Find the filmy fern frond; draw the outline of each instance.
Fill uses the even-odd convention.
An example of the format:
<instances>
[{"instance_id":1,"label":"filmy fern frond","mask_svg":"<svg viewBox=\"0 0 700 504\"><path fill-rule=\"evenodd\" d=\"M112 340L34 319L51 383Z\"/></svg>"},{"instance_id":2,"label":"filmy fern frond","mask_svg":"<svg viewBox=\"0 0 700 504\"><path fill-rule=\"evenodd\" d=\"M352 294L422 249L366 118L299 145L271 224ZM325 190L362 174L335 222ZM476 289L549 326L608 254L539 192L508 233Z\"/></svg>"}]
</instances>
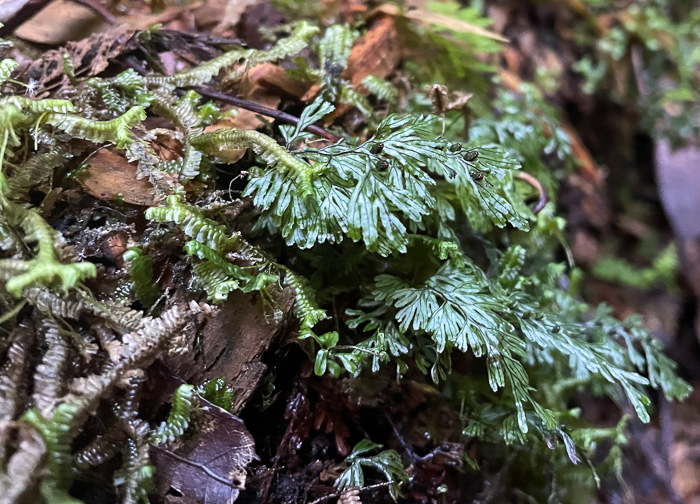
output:
<instances>
[{"instance_id":1,"label":"filmy fern frond","mask_svg":"<svg viewBox=\"0 0 700 504\"><path fill-rule=\"evenodd\" d=\"M67 264L63 264L58 261L54 247L55 232L37 212L10 202L5 198L4 194L0 194L0 206L9 222L26 232L26 241L36 241L38 249L36 257L29 261L23 261L12 259L0 260L0 276L7 277L6 290L15 297L20 297L25 288L36 285L53 286L58 283L65 292L81 280L96 277L96 268L94 264L86 262Z\"/></svg>"},{"instance_id":2,"label":"filmy fern frond","mask_svg":"<svg viewBox=\"0 0 700 504\"><path fill-rule=\"evenodd\" d=\"M46 288L42 287L32 287L24 290L23 297L28 300L33 306L41 312L50 316L77 320L85 312L90 310L89 304L73 298L73 296L64 296L60 297Z\"/></svg>"},{"instance_id":3,"label":"filmy fern frond","mask_svg":"<svg viewBox=\"0 0 700 504\"><path fill-rule=\"evenodd\" d=\"M297 318L300 322L299 338L313 338L324 349L333 348L337 343L339 335L335 332L330 332L320 335L316 335L312 328L319 322L328 318L328 316L324 310L320 309L317 302L313 291L309 286L307 280L286 268L281 268L285 271L284 284L291 287L295 295L294 311Z\"/></svg>"},{"instance_id":4,"label":"filmy fern frond","mask_svg":"<svg viewBox=\"0 0 700 504\"><path fill-rule=\"evenodd\" d=\"M475 356L486 358L490 386L494 390L510 385L518 417L519 428L527 433L527 423L525 419L525 404L530 403L543 422L553 428L555 424L551 412L544 409L531 397L528 375L517 357L523 357L525 350L524 343L514 335L514 326L501 315L501 304L486 292L479 278L466 269L458 270L446 263L438 272L419 285L413 286L394 276L381 275L376 278L376 286L372 296L397 310L395 318L402 333L406 334L426 332L437 345L436 351L441 354L453 347L462 351L471 350Z\"/></svg>"},{"instance_id":5,"label":"filmy fern frond","mask_svg":"<svg viewBox=\"0 0 700 504\"><path fill-rule=\"evenodd\" d=\"M43 99L37 100L25 97L18 96L2 97L2 107L12 105L27 113L36 115L48 112L66 114L75 112L75 108L71 102L67 100L57 99Z\"/></svg>"},{"instance_id":6,"label":"filmy fern frond","mask_svg":"<svg viewBox=\"0 0 700 504\"><path fill-rule=\"evenodd\" d=\"M139 299L145 307L151 306L157 299L159 295L159 291L157 286L154 282L153 263L152 258L148 255L144 255L141 249L135 247L130 249L123 254L122 258L129 263L129 270L133 284L132 290L138 300Z\"/></svg>"},{"instance_id":7,"label":"filmy fern frond","mask_svg":"<svg viewBox=\"0 0 700 504\"><path fill-rule=\"evenodd\" d=\"M365 478L363 468L369 468L381 474L390 483L389 492L394 501L398 498L400 485L408 481L409 477L398 453L394 450L384 450L375 455L369 454L383 446L365 439L355 445L351 453L345 460L350 465L335 481L334 486L342 490L352 486L361 488L365 486Z\"/></svg>"},{"instance_id":8,"label":"filmy fern frond","mask_svg":"<svg viewBox=\"0 0 700 504\"><path fill-rule=\"evenodd\" d=\"M19 146L21 143L16 131L16 129L24 129L29 128L43 113L59 113L63 114L75 112L75 109L71 101L50 99L34 100L29 98L17 96L0 97L0 137L7 138L9 146Z\"/></svg>"},{"instance_id":9,"label":"filmy fern frond","mask_svg":"<svg viewBox=\"0 0 700 504\"><path fill-rule=\"evenodd\" d=\"M155 467L150 464L149 451L149 445L144 438L140 438L134 439L127 439L124 450L124 464L121 470L115 473L115 486L121 489L123 497L122 502L129 504L149 503L148 494L153 488L153 483L152 479L155 472Z\"/></svg>"},{"instance_id":10,"label":"filmy fern frond","mask_svg":"<svg viewBox=\"0 0 700 504\"><path fill-rule=\"evenodd\" d=\"M13 70L18 66L18 62L12 59L3 59L0 63L0 84L3 84L10 76Z\"/></svg>"},{"instance_id":11,"label":"filmy fern frond","mask_svg":"<svg viewBox=\"0 0 700 504\"><path fill-rule=\"evenodd\" d=\"M214 221L205 217L195 207L182 203L179 195L170 195L167 199L167 207L153 207L148 209L145 214L147 219L157 222L174 222L186 235L220 253L224 253L230 250L236 242L237 235L228 236L224 226L220 225Z\"/></svg>"},{"instance_id":12,"label":"filmy fern frond","mask_svg":"<svg viewBox=\"0 0 700 504\"><path fill-rule=\"evenodd\" d=\"M52 113L47 114L44 118L45 122L75 137L91 141L96 143L115 142L118 148L123 149L133 141L131 130L135 125L146 119L145 107L135 106L128 110L121 116L109 121L94 121L77 115Z\"/></svg>"},{"instance_id":13,"label":"filmy fern frond","mask_svg":"<svg viewBox=\"0 0 700 504\"><path fill-rule=\"evenodd\" d=\"M160 114L172 121L184 135L184 152L181 158L167 162L169 166L166 171L179 173L183 179L193 179L199 174L202 155L200 151L194 149L191 144L192 139L201 135L203 130L202 121L198 113L197 108L200 96L193 91L189 91L176 103L164 90L156 90L152 94L151 106Z\"/></svg>"},{"instance_id":14,"label":"filmy fern frond","mask_svg":"<svg viewBox=\"0 0 700 504\"><path fill-rule=\"evenodd\" d=\"M379 78L373 75L367 75L362 81L362 86L366 88L370 93L378 98L378 99L386 101L393 104L398 100L398 92L395 86L384 79Z\"/></svg>"},{"instance_id":15,"label":"filmy fern frond","mask_svg":"<svg viewBox=\"0 0 700 504\"><path fill-rule=\"evenodd\" d=\"M24 325L16 328L9 336L9 347L6 351L3 364L0 368L0 421L11 421L16 418L16 413L19 408L22 399L19 384L25 371L25 365L29 356L28 351L35 339L33 330ZM4 449L0 447L0 459L4 459Z\"/></svg>"},{"instance_id":16,"label":"filmy fern frond","mask_svg":"<svg viewBox=\"0 0 700 504\"><path fill-rule=\"evenodd\" d=\"M305 248L324 242L341 242L344 234L356 241L362 240L369 250L385 256L406 251L408 228L419 229L436 204L436 194L451 191L458 207L470 216L477 211L489 216L494 224L501 227L509 223L524 230L529 226L521 208L493 189L474 180L470 171L476 164L466 160L463 152L449 150L446 142L435 138L432 117L390 116L380 124L377 133L362 145L354 148L341 143L318 150L306 150L304 156L313 163L313 170L303 180L304 186L289 172L277 170L257 171L245 191L280 230L287 242ZM510 184L509 171L519 166L504 156L489 159L484 155L477 167L502 185Z\"/></svg>"},{"instance_id":17,"label":"filmy fern frond","mask_svg":"<svg viewBox=\"0 0 700 504\"><path fill-rule=\"evenodd\" d=\"M63 385L63 377L69 352L69 348L60 333L57 325L48 318L43 325L44 340L48 348L36 370L34 377L34 390L33 399L36 407L43 411L48 411L60 395Z\"/></svg>"},{"instance_id":18,"label":"filmy fern frond","mask_svg":"<svg viewBox=\"0 0 700 504\"><path fill-rule=\"evenodd\" d=\"M193 385L184 384L179 386L173 394L171 401L171 409L167 420L163 422L150 437L150 441L155 444L160 444L166 442L171 442L183 435L189 425L193 407L195 407L197 402L197 394Z\"/></svg>"},{"instance_id":19,"label":"filmy fern frond","mask_svg":"<svg viewBox=\"0 0 700 504\"><path fill-rule=\"evenodd\" d=\"M288 146L293 143L302 136L302 132L309 126L320 120L335 109L335 106L327 101L321 95L305 108L300 117L298 122L294 128L290 126L281 128L281 131Z\"/></svg>"},{"instance_id":20,"label":"filmy fern frond","mask_svg":"<svg viewBox=\"0 0 700 504\"><path fill-rule=\"evenodd\" d=\"M203 398L229 412L232 412L234 395L233 389L227 385L225 379L221 377L210 380L198 387L197 392Z\"/></svg>"},{"instance_id":21,"label":"filmy fern frond","mask_svg":"<svg viewBox=\"0 0 700 504\"><path fill-rule=\"evenodd\" d=\"M415 341L424 333L434 341L438 355L449 354L452 347L461 351L471 350L477 357L486 357L489 383L494 391L510 383L520 431L527 432L528 424L525 404L529 403L538 417L551 430L556 424L551 412L543 408L531 394L528 376L522 362L531 351L542 352L543 361L550 362L552 353L560 353L567 357L572 376L589 382L596 379L622 388L642 421L650 419L646 410L649 400L638 388L649 384L649 380L634 372L634 368L655 377L656 386L662 387L672 397L685 397L690 389L682 380L672 378L673 368L658 348L652 349L643 341L652 342L647 336L638 332L619 333L627 345L623 346L616 344L605 334L606 328L620 325L605 313L587 324L575 324L566 321L579 316L560 305L543 306L529 293L530 283L520 272L525 260L523 248L513 246L501 259L494 282L469 263L458 265L449 261L425 281L414 284L392 275L378 275L371 299L395 310L393 318L398 325L398 332ZM354 310L349 312L355 318L348 323L352 327L364 326L367 331L375 331L374 344L382 346L387 338L396 338L396 332L387 331L387 322L381 322L390 312L375 310L373 315ZM638 337L645 352L650 352L646 357L635 350ZM408 350L404 344L389 351L393 355ZM536 282L537 293L548 287Z\"/></svg>"},{"instance_id":22,"label":"filmy fern frond","mask_svg":"<svg viewBox=\"0 0 700 504\"><path fill-rule=\"evenodd\" d=\"M223 150L251 148L269 167L274 167L281 172L290 172L297 180L302 190L307 188L312 175L319 170L313 167L289 153L286 149L278 144L275 140L264 134L256 131L248 130L220 129L192 139L192 146L210 155L215 156Z\"/></svg>"},{"instance_id":23,"label":"filmy fern frond","mask_svg":"<svg viewBox=\"0 0 700 504\"><path fill-rule=\"evenodd\" d=\"M241 289L241 284L240 280L228 275L225 269L213 262L209 261L202 261L193 265L193 272L196 286L204 290L207 294L208 299L218 303L226 300L232 291Z\"/></svg>"},{"instance_id":24,"label":"filmy fern frond","mask_svg":"<svg viewBox=\"0 0 700 504\"><path fill-rule=\"evenodd\" d=\"M128 69L109 80L109 83L121 89L130 97L138 98L147 95L148 91L143 77L138 74L134 69Z\"/></svg>"},{"instance_id":25,"label":"filmy fern frond","mask_svg":"<svg viewBox=\"0 0 700 504\"><path fill-rule=\"evenodd\" d=\"M75 456L75 464L78 469L82 470L102 464L115 456L123 445L125 436L121 425L115 424L102 435L96 437L93 441L83 448L78 451Z\"/></svg>"},{"instance_id":26,"label":"filmy fern frond","mask_svg":"<svg viewBox=\"0 0 700 504\"><path fill-rule=\"evenodd\" d=\"M26 201L29 197L28 192L32 188L48 180L53 174L56 168L63 166L71 156L70 152L55 146L48 152L37 154L31 157L14 171L7 181L7 195L10 200L15 201Z\"/></svg>"},{"instance_id":27,"label":"filmy fern frond","mask_svg":"<svg viewBox=\"0 0 700 504\"><path fill-rule=\"evenodd\" d=\"M288 37L277 42L276 46L266 51L261 50L237 48L227 52L215 58L208 62L186 71L170 76L149 76L145 78L147 83L152 86L173 86L178 87L199 85L208 82L223 70L228 70L227 77L230 79L239 76L249 67L260 63L276 61L298 53L308 45L308 41L318 32L318 28L306 22L300 22Z\"/></svg>"},{"instance_id":28,"label":"filmy fern frond","mask_svg":"<svg viewBox=\"0 0 700 504\"><path fill-rule=\"evenodd\" d=\"M43 438L49 458L49 467L52 479L63 488L69 487L73 477L71 470L73 459L71 452L71 442L79 427L78 420L81 410L80 405L69 403L64 403L54 407L52 416L47 419L36 409L32 409L26 412L23 419L32 424Z\"/></svg>"},{"instance_id":29,"label":"filmy fern frond","mask_svg":"<svg viewBox=\"0 0 700 504\"><path fill-rule=\"evenodd\" d=\"M204 262L194 264L194 272L196 281L207 293L209 298L216 302L224 301L232 290L242 289L254 278L240 267L229 262L208 246L196 241L190 241L185 246L185 251L190 255L196 256Z\"/></svg>"}]
</instances>

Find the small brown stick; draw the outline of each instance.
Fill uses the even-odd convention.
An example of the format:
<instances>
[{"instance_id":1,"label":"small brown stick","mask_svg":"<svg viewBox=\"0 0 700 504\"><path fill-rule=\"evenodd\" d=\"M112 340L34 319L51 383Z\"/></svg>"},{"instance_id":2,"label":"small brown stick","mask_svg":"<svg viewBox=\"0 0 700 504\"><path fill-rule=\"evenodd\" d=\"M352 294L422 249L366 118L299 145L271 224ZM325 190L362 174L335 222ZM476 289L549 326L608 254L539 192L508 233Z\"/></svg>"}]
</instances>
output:
<instances>
[{"instance_id":1,"label":"small brown stick","mask_svg":"<svg viewBox=\"0 0 700 504\"><path fill-rule=\"evenodd\" d=\"M220 92L206 86L194 86L192 89L202 96L215 100L221 101L265 116L274 118L286 123L295 125L299 123L299 118L276 109L263 106L257 103ZM333 142L338 142L341 138L316 125L308 125L305 130ZM141 75L146 75L147 71L145 67L133 56L129 56L125 60L128 66Z\"/></svg>"},{"instance_id":2,"label":"small brown stick","mask_svg":"<svg viewBox=\"0 0 700 504\"><path fill-rule=\"evenodd\" d=\"M335 492L322 497L321 497L307 504L319 504L328 500L335 498L339 498L342 494L342 492ZM385 482L371 485L360 488L360 492L382 488L390 486L394 482Z\"/></svg>"},{"instance_id":3,"label":"small brown stick","mask_svg":"<svg viewBox=\"0 0 700 504\"><path fill-rule=\"evenodd\" d=\"M538 191L538 200L533 209L532 210L535 215L539 213L542 210L549 200L549 196L547 191L539 180L529 173L524 171L520 171L515 175L520 179L527 183L533 187Z\"/></svg>"},{"instance_id":4,"label":"small brown stick","mask_svg":"<svg viewBox=\"0 0 700 504\"><path fill-rule=\"evenodd\" d=\"M222 93L208 87L202 86L196 86L192 88L202 96L221 101L256 113L262 115L276 119L286 123L295 125L299 123L299 118L278 110L263 106L254 102ZM316 125L308 125L305 130L333 142L338 142L341 138Z\"/></svg>"}]
</instances>

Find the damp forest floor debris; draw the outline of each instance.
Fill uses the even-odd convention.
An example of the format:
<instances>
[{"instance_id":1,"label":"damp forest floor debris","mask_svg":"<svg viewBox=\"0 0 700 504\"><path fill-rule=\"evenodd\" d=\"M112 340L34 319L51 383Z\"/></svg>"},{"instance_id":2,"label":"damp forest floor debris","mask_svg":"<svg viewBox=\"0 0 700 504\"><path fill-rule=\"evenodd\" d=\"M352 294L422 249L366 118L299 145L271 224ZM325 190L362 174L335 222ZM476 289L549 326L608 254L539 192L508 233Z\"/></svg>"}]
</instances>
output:
<instances>
[{"instance_id":1,"label":"damp forest floor debris","mask_svg":"<svg viewBox=\"0 0 700 504\"><path fill-rule=\"evenodd\" d=\"M681 1L642 0L614 6L596 0L537 2L216 0L202 1L0 1L0 390L0 503L422 503L535 503L700 502L698 414L700 279L697 179L689 168L700 160L700 39L698 10Z\"/></svg>"}]
</instances>

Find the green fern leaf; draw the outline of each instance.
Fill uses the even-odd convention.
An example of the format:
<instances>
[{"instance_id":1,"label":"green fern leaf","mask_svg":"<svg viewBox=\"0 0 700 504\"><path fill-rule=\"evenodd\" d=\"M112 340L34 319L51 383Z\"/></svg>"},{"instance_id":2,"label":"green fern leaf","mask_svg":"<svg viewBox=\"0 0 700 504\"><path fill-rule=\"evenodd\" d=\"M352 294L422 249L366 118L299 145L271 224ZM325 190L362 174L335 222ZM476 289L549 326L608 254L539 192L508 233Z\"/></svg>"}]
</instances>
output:
<instances>
[{"instance_id":1,"label":"green fern leaf","mask_svg":"<svg viewBox=\"0 0 700 504\"><path fill-rule=\"evenodd\" d=\"M173 394L171 401L171 409L167 420L163 422L150 437L150 443L159 444L166 442L171 442L183 435L190 423L193 408L196 404L196 399L195 386L184 384L179 386Z\"/></svg>"},{"instance_id":2,"label":"green fern leaf","mask_svg":"<svg viewBox=\"0 0 700 504\"><path fill-rule=\"evenodd\" d=\"M216 76L223 70L228 70L227 78L231 79L240 75L249 67L265 62L276 61L297 54L307 46L310 38L318 32L318 28L313 26L306 22L300 22L288 38L281 40L271 49L267 51L240 48L229 51L214 59L190 70L166 77L154 76L146 76L146 81L149 85L182 87L199 85L209 81Z\"/></svg>"},{"instance_id":3,"label":"green fern leaf","mask_svg":"<svg viewBox=\"0 0 700 504\"><path fill-rule=\"evenodd\" d=\"M118 148L123 149L133 141L130 130L137 124L146 119L145 108L137 106L130 109L121 116L109 121L97 121L86 119L76 115L50 113L45 116L44 121L49 124L75 137L91 141L96 143L115 142Z\"/></svg>"},{"instance_id":4,"label":"green fern leaf","mask_svg":"<svg viewBox=\"0 0 700 504\"><path fill-rule=\"evenodd\" d=\"M232 388L226 384L224 378L216 378L208 381L199 387L197 393L203 398L229 412L231 412L233 408L234 393Z\"/></svg>"},{"instance_id":5,"label":"green fern leaf","mask_svg":"<svg viewBox=\"0 0 700 504\"><path fill-rule=\"evenodd\" d=\"M220 253L225 253L233 247L237 240L237 235L228 236L224 227L211 220L206 218L194 207L181 203L179 195L172 195L167 198L167 207L153 207L148 209L145 214L147 219L159 222L175 222L186 235Z\"/></svg>"},{"instance_id":6,"label":"green fern leaf","mask_svg":"<svg viewBox=\"0 0 700 504\"><path fill-rule=\"evenodd\" d=\"M8 80L12 72L18 65L17 61L10 59L3 59L0 63L0 84L1 84Z\"/></svg>"}]
</instances>

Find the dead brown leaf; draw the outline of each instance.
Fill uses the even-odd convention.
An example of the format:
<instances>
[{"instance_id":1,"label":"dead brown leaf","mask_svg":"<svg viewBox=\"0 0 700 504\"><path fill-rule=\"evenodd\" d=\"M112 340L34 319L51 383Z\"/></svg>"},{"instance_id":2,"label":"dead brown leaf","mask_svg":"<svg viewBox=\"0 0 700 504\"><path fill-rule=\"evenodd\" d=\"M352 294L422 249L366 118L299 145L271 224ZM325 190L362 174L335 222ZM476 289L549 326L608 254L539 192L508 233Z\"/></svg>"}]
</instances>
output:
<instances>
[{"instance_id":1,"label":"dead brown leaf","mask_svg":"<svg viewBox=\"0 0 700 504\"><path fill-rule=\"evenodd\" d=\"M152 184L146 179L137 179L137 167L135 163L130 163L122 156L108 150L104 149L97 152L88 162L88 167L79 174L78 181L83 188L90 194L99 199L111 200L120 199L127 203L142 206L154 206L158 204Z\"/></svg>"},{"instance_id":2,"label":"dead brown leaf","mask_svg":"<svg viewBox=\"0 0 700 504\"><path fill-rule=\"evenodd\" d=\"M381 14L373 17L369 30L361 37L356 40L352 48L347 67L341 76L349 80L360 93L367 94L367 90L362 86L362 80L370 74L380 78L384 78L394 71L400 60L401 50L398 31L396 27L394 18L389 15ZM325 120L328 125L350 109L349 105L339 105ZM314 91L318 93L318 87L312 87L305 95L305 99L313 98Z\"/></svg>"},{"instance_id":3,"label":"dead brown leaf","mask_svg":"<svg viewBox=\"0 0 700 504\"><path fill-rule=\"evenodd\" d=\"M199 380L223 377L235 391L234 412L240 411L256 389L267 368L261 360L263 354L278 335L283 326L283 320L270 321L265 318L265 307L259 295L234 291L213 315L201 333L201 347L194 351L194 333L188 346L191 350L181 355L168 358L168 365L179 375L188 380L196 376ZM293 296L288 290L277 296L276 301L284 314L288 313L293 303ZM206 370L202 376L202 369Z\"/></svg>"},{"instance_id":4,"label":"dead brown leaf","mask_svg":"<svg viewBox=\"0 0 700 504\"><path fill-rule=\"evenodd\" d=\"M146 30L150 26L157 24L167 25L187 13L198 9L204 6L206 2L198 1L186 4L182 4L170 5L160 12L156 13L151 13L131 12L127 15L120 18L120 22L124 23L136 30Z\"/></svg>"},{"instance_id":5,"label":"dead brown leaf","mask_svg":"<svg viewBox=\"0 0 700 504\"><path fill-rule=\"evenodd\" d=\"M400 59L400 45L398 32L393 17L383 15L375 18L366 34L361 37L355 42L350 55L347 68L343 73L343 77L348 78L355 87L360 87L363 79L369 75L373 75L380 78L388 76L396 67Z\"/></svg>"},{"instance_id":6,"label":"dead brown leaf","mask_svg":"<svg viewBox=\"0 0 700 504\"><path fill-rule=\"evenodd\" d=\"M150 445L150 457L156 468L155 484L165 503L191 504L209 502L233 503L238 497L239 491L245 489L246 466L257 457L253 438L239 418L206 400L199 398L200 408L192 418L191 435L181 437L175 441L164 445ZM157 363L148 369L149 380L158 387L159 396L152 397L152 402L159 403L185 381L175 375L164 365ZM163 389L167 389L167 395L162 393Z\"/></svg>"},{"instance_id":7,"label":"dead brown leaf","mask_svg":"<svg viewBox=\"0 0 700 504\"><path fill-rule=\"evenodd\" d=\"M102 17L92 10L69 0L58 0L50 3L33 17L16 29L14 34L23 39L40 44L55 45L83 39L94 33L102 31L108 26Z\"/></svg>"},{"instance_id":8,"label":"dead brown leaf","mask_svg":"<svg viewBox=\"0 0 700 504\"><path fill-rule=\"evenodd\" d=\"M38 83L40 92L42 87L46 87L49 83L67 78L64 74L64 54L69 53L74 69L75 75L84 78L95 76L99 74L107 68L113 59L136 48L138 41L135 32L122 24L102 33L97 33L86 39L75 42L68 42L64 48L48 51L41 58L30 65L22 75L22 80L27 81L31 78Z\"/></svg>"},{"instance_id":9,"label":"dead brown leaf","mask_svg":"<svg viewBox=\"0 0 700 504\"><path fill-rule=\"evenodd\" d=\"M290 78L283 68L277 65L270 63L263 63L248 70L246 77L251 84L258 86L275 95L280 96L285 96L298 99L303 96L310 88L310 83L297 80Z\"/></svg>"}]
</instances>

